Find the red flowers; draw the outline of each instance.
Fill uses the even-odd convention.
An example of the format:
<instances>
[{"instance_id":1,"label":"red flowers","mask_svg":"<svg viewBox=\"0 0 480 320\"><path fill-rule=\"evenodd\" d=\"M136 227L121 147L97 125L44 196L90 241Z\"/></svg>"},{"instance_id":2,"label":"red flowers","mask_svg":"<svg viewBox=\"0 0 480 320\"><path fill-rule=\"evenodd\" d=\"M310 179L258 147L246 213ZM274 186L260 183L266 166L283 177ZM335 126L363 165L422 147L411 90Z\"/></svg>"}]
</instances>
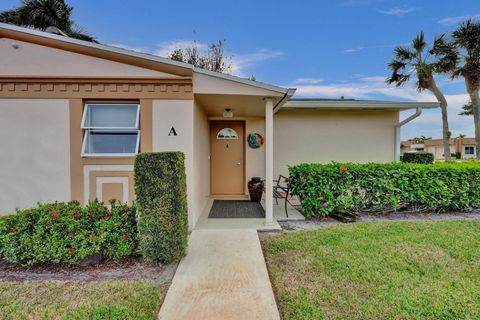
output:
<instances>
[{"instance_id":1,"label":"red flowers","mask_svg":"<svg viewBox=\"0 0 480 320\"><path fill-rule=\"evenodd\" d=\"M344 166L342 166L341 169L342 172L346 172L349 170Z\"/></svg>"},{"instance_id":2,"label":"red flowers","mask_svg":"<svg viewBox=\"0 0 480 320\"><path fill-rule=\"evenodd\" d=\"M105 221L109 220L109 217L102 217L101 220Z\"/></svg>"},{"instance_id":3,"label":"red flowers","mask_svg":"<svg viewBox=\"0 0 480 320\"><path fill-rule=\"evenodd\" d=\"M48 216L53 220L58 220L59 216L57 213L52 213Z\"/></svg>"},{"instance_id":4,"label":"red flowers","mask_svg":"<svg viewBox=\"0 0 480 320\"><path fill-rule=\"evenodd\" d=\"M128 207L124 207L123 210L124 211L128 211L130 209Z\"/></svg>"},{"instance_id":5,"label":"red flowers","mask_svg":"<svg viewBox=\"0 0 480 320\"><path fill-rule=\"evenodd\" d=\"M9 230L13 233L17 233L18 231L19 230L15 227L13 227Z\"/></svg>"},{"instance_id":6,"label":"red flowers","mask_svg":"<svg viewBox=\"0 0 480 320\"><path fill-rule=\"evenodd\" d=\"M80 219L81 216L80 213L75 213L73 216L74 219Z\"/></svg>"},{"instance_id":7,"label":"red flowers","mask_svg":"<svg viewBox=\"0 0 480 320\"><path fill-rule=\"evenodd\" d=\"M108 214L109 216L113 216L114 215L112 211L109 211Z\"/></svg>"},{"instance_id":8,"label":"red flowers","mask_svg":"<svg viewBox=\"0 0 480 320\"><path fill-rule=\"evenodd\" d=\"M75 231L71 231L67 234L71 237L74 237L75 235Z\"/></svg>"},{"instance_id":9,"label":"red flowers","mask_svg":"<svg viewBox=\"0 0 480 320\"><path fill-rule=\"evenodd\" d=\"M123 233L125 234L122 234L122 238L127 239L128 239L129 235L127 233Z\"/></svg>"},{"instance_id":10,"label":"red flowers","mask_svg":"<svg viewBox=\"0 0 480 320\"><path fill-rule=\"evenodd\" d=\"M124 219L128 219L130 217L128 215L124 215L123 217Z\"/></svg>"}]
</instances>

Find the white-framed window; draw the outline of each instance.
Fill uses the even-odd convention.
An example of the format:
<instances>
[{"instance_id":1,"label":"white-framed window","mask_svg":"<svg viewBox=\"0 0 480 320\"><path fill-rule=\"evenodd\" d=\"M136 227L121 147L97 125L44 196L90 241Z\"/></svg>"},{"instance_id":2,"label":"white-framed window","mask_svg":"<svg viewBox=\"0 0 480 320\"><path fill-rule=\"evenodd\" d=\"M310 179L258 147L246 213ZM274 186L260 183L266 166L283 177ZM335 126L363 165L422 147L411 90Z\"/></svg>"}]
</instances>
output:
<instances>
[{"instance_id":1,"label":"white-framed window","mask_svg":"<svg viewBox=\"0 0 480 320\"><path fill-rule=\"evenodd\" d=\"M82 156L86 157L91 156L133 156L137 154L139 150L140 136L139 120L140 104L124 103L93 103L85 105L82 121L81 128L85 130L82 148Z\"/></svg>"},{"instance_id":2,"label":"white-framed window","mask_svg":"<svg viewBox=\"0 0 480 320\"><path fill-rule=\"evenodd\" d=\"M474 155L475 153L475 147L473 146L466 146L465 145L464 150L465 155Z\"/></svg>"},{"instance_id":3,"label":"white-framed window","mask_svg":"<svg viewBox=\"0 0 480 320\"><path fill-rule=\"evenodd\" d=\"M238 135L235 130L234 130L231 128L222 128L217 134L217 139L238 139Z\"/></svg>"}]
</instances>

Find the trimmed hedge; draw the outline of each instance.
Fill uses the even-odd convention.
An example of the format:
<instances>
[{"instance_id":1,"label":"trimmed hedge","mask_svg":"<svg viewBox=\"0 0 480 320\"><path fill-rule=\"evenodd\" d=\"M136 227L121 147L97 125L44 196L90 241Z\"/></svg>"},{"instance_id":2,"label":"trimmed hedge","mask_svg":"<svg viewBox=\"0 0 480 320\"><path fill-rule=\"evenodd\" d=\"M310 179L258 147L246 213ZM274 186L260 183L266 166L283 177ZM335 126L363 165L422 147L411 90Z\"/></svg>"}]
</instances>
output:
<instances>
[{"instance_id":1,"label":"trimmed hedge","mask_svg":"<svg viewBox=\"0 0 480 320\"><path fill-rule=\"evenodd\" d=\"M404 153L401 160L405 163L430 164L434 164L434 156L432 153L424 152L416 152L414 153Z\"/></svg>"},{"instance_id":2,"label":"trimmed hedge","mask_svg":"<svg viewBox=\"0 0 480 320\"><path fill-rule=\"evenodd\" d=\"M186 183L184 156L183 152L163 152L161 153L144 153L137 156L135 162L135 187L138 210L138 224L139 250L146 260L163 262L167 263L181 259L186 254L188 227Z\"/></svg>"},{"instance_id":3,"label":"trimmed hedge","mask_svg":"<svg viewBox=\"0 0 480 320\"><path fill-rule=\"evenodd\" d=\"M34 208L18 212L12 215L0 219L0 258L10 262L26 265L45 263L54 263L77 264L93 254L100 252L105 259L120 259L135 253L137 244L136 239L136 207L112 201L110 209L97 201L89 203L86 207L82 207L78 202L74 202L41 204Z\"/></svg>"},{"instance_id":4,"label":"trimmed hedge","mask_svg":"<svg viewBox=\"0 0 480 320\"><path fill-rule=\"evenodd\" d=\"M289 167L290 177L290 188L293 195L299 196L306 216L325 216L335 212L373 212L386 213L394 211L428 211L433 212L450 211L465 211L480 207L480 164L475 162L467 163L445 163L430 165L397 163L383 164L341 164L337 163L325 164L302 164Z\"/></svg>"}]
</instances>

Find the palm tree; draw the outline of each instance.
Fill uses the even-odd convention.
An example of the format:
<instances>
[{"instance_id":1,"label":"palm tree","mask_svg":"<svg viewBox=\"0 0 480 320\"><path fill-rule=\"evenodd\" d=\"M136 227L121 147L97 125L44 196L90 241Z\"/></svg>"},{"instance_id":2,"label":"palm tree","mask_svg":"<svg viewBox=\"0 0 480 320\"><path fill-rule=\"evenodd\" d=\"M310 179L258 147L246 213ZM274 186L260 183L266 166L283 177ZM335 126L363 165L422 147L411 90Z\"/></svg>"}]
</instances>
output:
<instances>
[{"instance_id":1,"label":"palm tree","mask_svg":"<svg viewBox=\"0 0 480 320\"><path fill-rule=\"evenodd\" d=\"M424 143L425 141L430 140L433 138L431 137L427 137L423 135L419 137L415 137L409 141L413 141L418 144L420 143Z\"/></svg>"},{"instance_id":2,"label":"palm tree","mask_svg":"<svg viewBox=\"0 0 480 320\"><path fill-rule=\"evenodd\" d=\"M427 90L434 94L440 105L442 116L443 141L445 161L450 162L451 158L449 142L451 134L448 127L447 102L446 98L437 86L434 75L446 73L451 70L457 64L457 55L455 51L444 39L444 35L435 38L433 47L428 50L423 31L415 36L411 43L411 47L399 46L394 49L395 57L388 65L392 72L391 76L385 81L389 84L395 84L398 88L409 81L412 75L416 77L416 87L419 92Z\"/></svg>"},{"instance_id":3,"label":"palm tree","mask_svg":"<svg viewBox=\"0 0 480 320\"><path fill-rule=\"evenodd\" d=\"M4 11L0 13L0 22L12 24L20 26L35 28L44 31L50 27L56 27L68 36L74 38L92 42L97 42L95 38L83 32L77 27L71 18L73 7L66 4L64 0L23 0L21 6L10 10Z\"/></svg>"},{"instance_id":4,"label":"palm tree","mask_svg":"<svg viewBox=\"0 0 480 320\"><path fill-rule=\"evenodd\" d=\"M460 24L460 25L452 34L453 40L453 44L458 48L461 64L454 69L452 73L452 77L463 76L466 86L467 93L469 94L471 102L463 108L466 111L462 114L473 114L475 130L476 150L476 155L477 159L480 159L480 99L479 95L480 83L480 21L475 21L469 19Z\"/></svg>"},{"instance_id":5,"label":"palm tree","mask_svg":"<svg viewBox=\"0 0 480 320\"><path fill-rule=\"evenodd\" d=\"M471 101L469 102L463 106L462 105L462 109L463 111L458 114L460 115L464 115L468 116L473 115L473 106Z\"/></svg>"}]
</instances>

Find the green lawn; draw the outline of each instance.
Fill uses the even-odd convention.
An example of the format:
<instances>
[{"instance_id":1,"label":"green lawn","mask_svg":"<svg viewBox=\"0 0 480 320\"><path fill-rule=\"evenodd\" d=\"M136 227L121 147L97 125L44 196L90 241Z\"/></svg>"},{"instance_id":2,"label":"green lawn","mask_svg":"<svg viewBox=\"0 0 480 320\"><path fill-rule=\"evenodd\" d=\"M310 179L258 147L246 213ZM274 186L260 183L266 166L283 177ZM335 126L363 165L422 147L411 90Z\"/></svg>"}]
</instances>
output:
<instances>
[{"instance_id":1,"label":"green lawn","mask_svg":"<svg viewBox=\"0 0 480 320\"><path fill-rule=\"evenodd\" d=\"M268 239L264 244L266 258L280 310L285 319L480 319L480 221L453 220L432 222L372 222L343 225L320 230L296 232Z\"/></svg>"},{"instance_id":2,"label":"green lawn","mask_svg":"<svg viewBox=\"0 0 480 320\"><path fill-rule=\"evenodd\" d=\"M157 286L141 282L125 281L76 282L54 281L30 281L28 282L0 282L0 319L47 319L51 320L58 319L110 319L155 319L160 306L161 291Z\"/></svg>"}]
</instances>

